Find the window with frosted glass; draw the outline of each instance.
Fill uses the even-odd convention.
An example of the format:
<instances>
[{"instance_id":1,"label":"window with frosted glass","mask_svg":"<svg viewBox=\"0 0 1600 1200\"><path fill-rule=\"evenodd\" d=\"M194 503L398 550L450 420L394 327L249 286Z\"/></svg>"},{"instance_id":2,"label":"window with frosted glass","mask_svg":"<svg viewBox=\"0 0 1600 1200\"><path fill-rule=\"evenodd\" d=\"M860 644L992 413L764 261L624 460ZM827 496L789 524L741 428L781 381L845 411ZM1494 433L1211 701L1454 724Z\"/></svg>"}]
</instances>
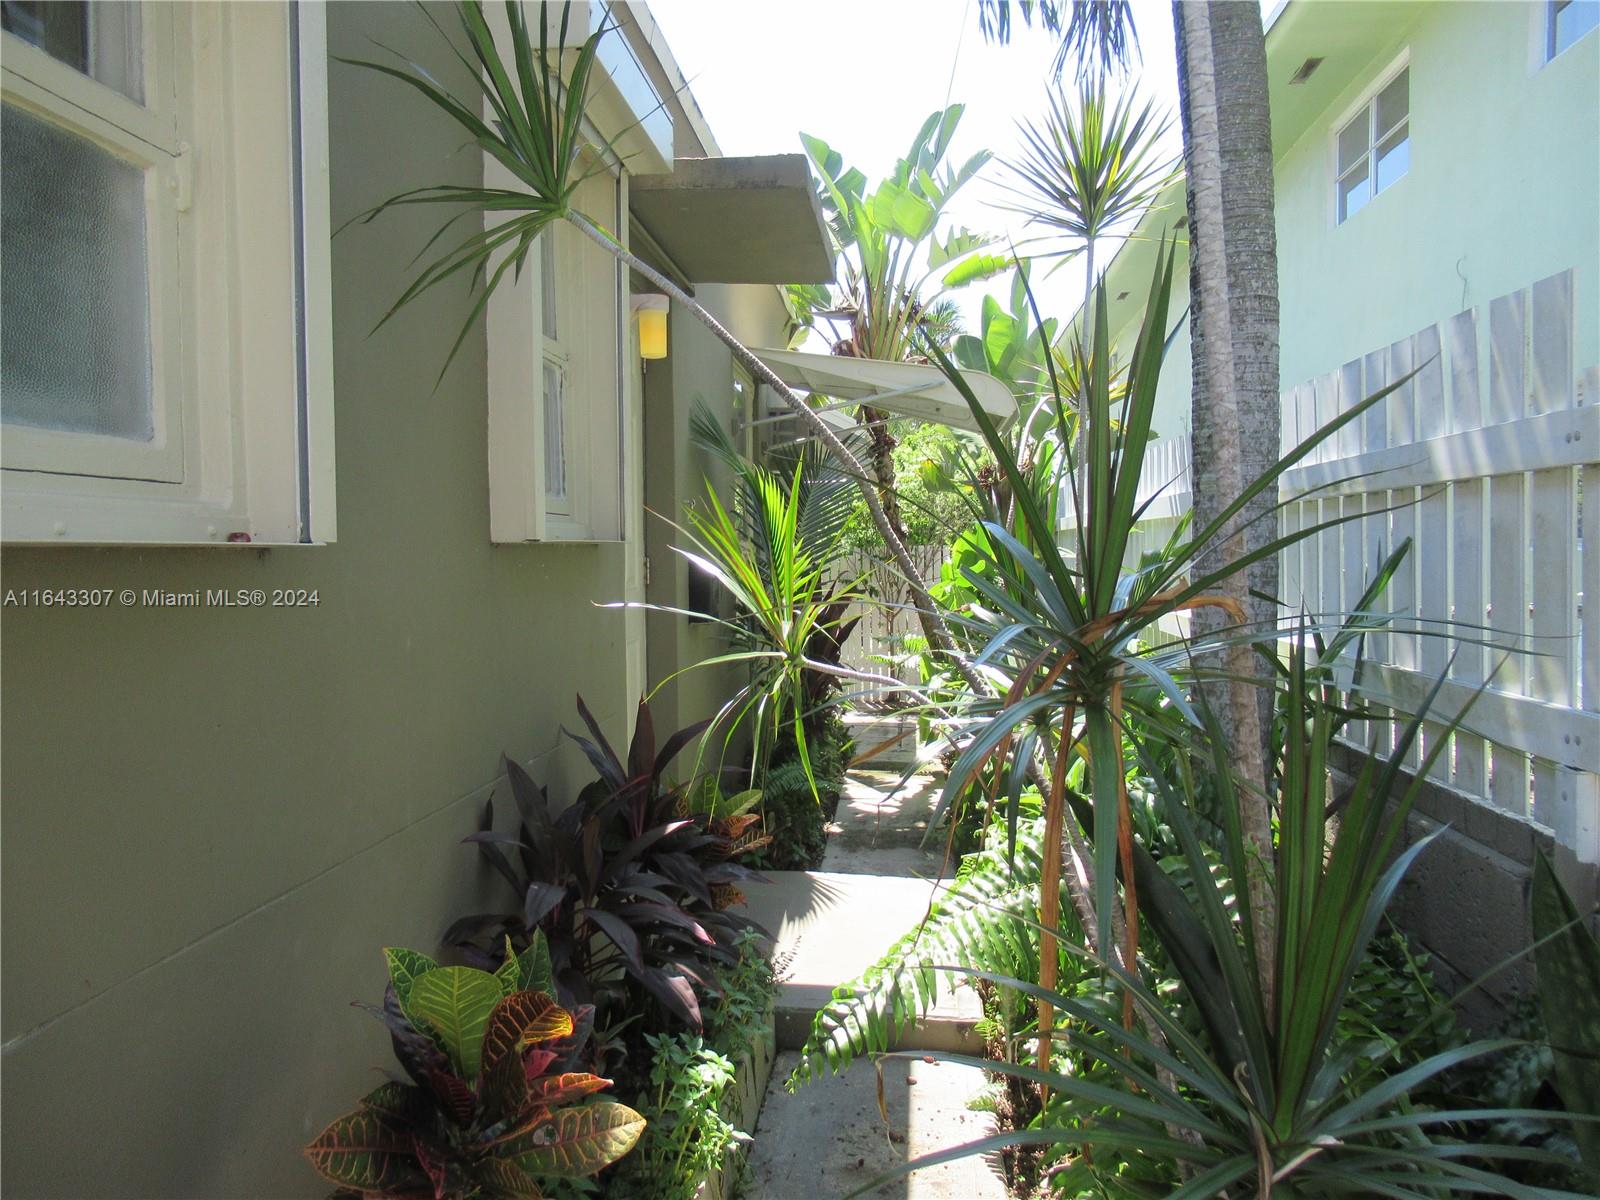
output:
<instances>
[{"instance_id":1,"label":"window with frosted glass","mask_svg":"<svg viewBox=\"0 0 1600 1200\"><path fill-rule=\"evenodd\" d=\"M564 373L558 364L546 362L543 368L544 443L543 447L546 495L552 511L564 511L568 493L566 471L564 406L565 402Z\"/></svg>"},{"instance_id":2,"label":"window with frosted glass","mask_svg":"<svg viewBox=\"0 0 1600 1200\"><path fill-rule=\"evenodd\" d=\"M154 438L145 171L103 147L12 104L0 105L0 257L6 271L0 301L0 415L7 424L144 441Z\"/></svg>"},{"instance_id":3,"label":"window with frosted glass","mask_svg":"<svg viewBox=\"0 0 1600 1200\"><path fill-rule=\"evenodd\" d=\"M539 237L540 269L540 316L545 356L542 375L544 436L543 441L545 487L548 511L560 515L570 515L566 469L567 462L565 428L566 379L565 356L560 341L556 238L554 229L548 229Z\"/></svg>"},{"instance_id":4,"label":"window with frosted glass","mask_svg":"<svg viewBox=\"0 0 1600 1200\"><path fill-rule=\"evenodd\" d=\"M559 325L557 295L557 265L554 229L548 229L539 238L541 274L541 317L543 337L554 341L559 338Z\"/></svg>"},{"instance_id":5,"label":"window with frosted glass","mask_svg":"<svg viewBox=\"0 0 1600 1200\"><path fill-rule=\"evenodd\" d=\"M1400 70L1339 132L1337 138L1336 212L1338 221L1343 222L1362 208L1379 193L1403 176L1409 168L1409 68Z\"/></svg>"}]
</instances>

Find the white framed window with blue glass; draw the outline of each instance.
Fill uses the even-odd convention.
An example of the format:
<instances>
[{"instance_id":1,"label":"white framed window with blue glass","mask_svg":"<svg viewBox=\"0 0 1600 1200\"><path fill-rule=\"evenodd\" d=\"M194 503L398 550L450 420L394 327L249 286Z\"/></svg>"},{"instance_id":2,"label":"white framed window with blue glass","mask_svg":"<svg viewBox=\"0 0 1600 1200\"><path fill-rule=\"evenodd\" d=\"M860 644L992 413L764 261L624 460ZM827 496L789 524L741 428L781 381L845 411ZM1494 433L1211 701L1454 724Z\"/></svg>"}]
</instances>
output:
<instances>
[{"instance_id":1,"label":"white framed window with blue glass","mask_svg":"<svg viewBox=\"0 0 1600 1200\"><path fill-rule=\"evenodd\" d=\"M1403 56L1380 76L1360 101L1335 127L1335 223L1343 224L1406 174L1410 165L1410 78L1408 57Z\"/></svg>"},{"instance_id":2,"label":"white framed window with blue glass","mask_svg":"<svg viewBox=\"0 0 1600 1200\"><path fill-rule=\"evenodd\" d=\"M1546 0L1544 6L1544 25L1543 32L1545 61L1553 60L1600 26L1600 0Z\"/></svg>"}]
</instances>

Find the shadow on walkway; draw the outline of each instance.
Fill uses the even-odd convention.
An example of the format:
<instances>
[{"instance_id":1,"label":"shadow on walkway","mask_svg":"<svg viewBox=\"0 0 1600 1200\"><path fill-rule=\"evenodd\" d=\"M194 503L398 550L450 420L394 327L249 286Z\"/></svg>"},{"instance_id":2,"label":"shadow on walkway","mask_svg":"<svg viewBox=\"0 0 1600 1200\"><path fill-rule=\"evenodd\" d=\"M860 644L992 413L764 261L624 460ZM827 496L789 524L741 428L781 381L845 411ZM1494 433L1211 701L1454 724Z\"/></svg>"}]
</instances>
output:
<instances>
[{"instance_id":1,"label":"shadow on walkway","mask_svg":"<svg viewBox=\"0 0 1600 1200\"><path fill-rule=\"evenodd\" d=\"M973 1068L916 1060L887 1060L883 1069L883 1098L890 1118L886 1127L878 1108L877 1081L871 1061L857 1061L846 1074L812 1082L790 1095L781 1085L798 1062L797 1052L780 1053L758 1126L751 1156L747 1200L827 1200L845 1195L915 1158L992 1134L992 1116L966 1108L983 1086L982 1073ZM867 1194L877 1200L1004 1200L1006 1194L998 1169L977 1156L916 1171Z\"/></svg>"}]
</instances>

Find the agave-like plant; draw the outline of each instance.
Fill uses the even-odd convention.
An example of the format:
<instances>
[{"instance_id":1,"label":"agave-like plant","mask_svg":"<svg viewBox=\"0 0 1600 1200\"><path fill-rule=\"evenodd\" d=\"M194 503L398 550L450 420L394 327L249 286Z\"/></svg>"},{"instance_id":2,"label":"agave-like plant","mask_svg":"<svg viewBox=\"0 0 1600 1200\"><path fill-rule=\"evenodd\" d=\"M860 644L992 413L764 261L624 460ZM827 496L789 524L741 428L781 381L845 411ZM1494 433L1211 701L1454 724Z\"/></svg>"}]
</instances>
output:
<instances>
[{"instance_id":1,"label":"agave-like plant","mask_svg":"<svg viewBox=\"0 0 1600 1200\"><path fill-rule=\"evenodd\" d=\"M1212 734L1208 775L1218 788L1223 835L1214 845L1202 839L1193 814L1198 804L1192 774L1169 775L1145 753L1162 814L1177 838L1190 886L1185 893L1151 860L1137 868L1161 907L1162 942L1175 980L1202 1017L1200 1029L1188 1027L1136 972L1063 936L1066 951L1109 975L1138 1006L1145 1028L1129 1027L1114 1009L998 972L950 967L956 974L988 980L1048 1003L1074 1022L1049 1036L1112 1071L1115 1085L1055 1068L934 1054L1039 1084L1070 1101L1070 1122L1000 1134L908 1163L902 1172L1009 1145L1038 1145L1072 1151L1082 1174L1085 1158L1139 1155L1178 1163L1184 1176L1173 1197L1236 1195L1432 1197L1463 1194L1504 1195L1520 1200L1579 1195L1523 1184L1494 1170L1496 1161L1522 1161L1570 1167L1572 1161L1549 1150L1474 1140L1483 1123L1547 1117L1549 1113L1481 1107L1435 1110L1410 1102L1414 1093L1456 1066L1513 1047L1513 1039L1482 1039L1408 1062L1400 1055L1421 1030L1384 1042L1339 1019L1351 986L1398 884L1435 834L1400 849L1411 806L1444 742L1437 742L1414 773L1405 764L1423 726L1421 714L1408 720L1387 760L1369 755L1334 822L1328 812L1329 750L1342 710L1330 686L1318 683L1303 640L1290 652L1285 707L1277 918L1272 939L1280 986L1270 998L1257 984L1247 857L1227 753L1202 702L1201 718Z\"/></svg>"},{"instance_id":2,"label":"agave-like plant","mask_svg":"<svg viewBox=\"0 0 1600 1200\"><path fill-rule=\"evenodd\" d=\"M1220 566L1205 557L1240 511L1325 438L1385 396L1397 383L1352 407L1278 461L1204 528L1184 531L1158 560L1132 576L1124 572L1130 538L1149 501L1139 501L1140 474L1151 428L1173 274L1172 255L1165 246L1157 255L1141 330L1129 362L1123 405L1114 413L1105 294L1097 288L1091 351L1084 358L1076 428L1051 360L1044 362L1053 387L1042 403L1064 463L1057 479L1041 487L941 352L931 349L967 400L1009 493L1013 519L982 522L989 541L984 569L965 572L983 607L960 623L983 645L976 658L999 684L1000 695L972 696L966 707L965 747L951 769L941 799L941 815L991 760L1045 757L1047 844L1065 846L1068 888L1096 952L1110 956L1117 945L1125 968L1137 961L1139 894L1144 888L1128 823L1121 736L1135 713L1160 728L1169 709L1199 724L1184 685L1195 676L1192 655L1210 646L1252 641L1263 633L1242 628L1243 613L1218 594L1225 580L1309 533L1289 534ZM1223 608L1237 624L1218 633L1154 650L1140 645L1141 634L1175 615L1207 606ZM1091 851L1066 805L1065 774L1079 753L1087 758L1094 833ZM1071 545L1060 547L1050 507L1059 487L1078 518ZM1059 860L1047 858L1041 923L1054 928ZM1272 846L1252 842L1258 864L1271 864ZM1054 956L1046 953L1043 964L1048 989ZM1245 804L1265 804L1258 793L1246 792ZM1048 1008L1041 1010L1041 1026L1050 1029Z\"/></svg>"},{"instance_id":3,"label":"agave-like plant","mask_svg":"<svg viewBox=\"0 0 1600 1200\"><path fill-rule=\"evenodd\" d=\"M356 1110L336 1119L305 1148L305 1155L318 1174L338 1187L335 1198L388 1197L398 1200L471 1200L484 1196L540 1200L542 1182L591 1176L629 1152L645 1126L644 1118L625 1105L592 1097L612 1082L582 1070L584 1048L592 1029L593 1009L571 1012L556 1005L550 959L540 938L518 956L507 943L505 962L493 973L460 966L442 966L414 950L385 950L390 979L383 1007L366 1006L390 1028L395 1056L412 1082L389 1081L365 1096Z\"/></svg>"}]
</instances>

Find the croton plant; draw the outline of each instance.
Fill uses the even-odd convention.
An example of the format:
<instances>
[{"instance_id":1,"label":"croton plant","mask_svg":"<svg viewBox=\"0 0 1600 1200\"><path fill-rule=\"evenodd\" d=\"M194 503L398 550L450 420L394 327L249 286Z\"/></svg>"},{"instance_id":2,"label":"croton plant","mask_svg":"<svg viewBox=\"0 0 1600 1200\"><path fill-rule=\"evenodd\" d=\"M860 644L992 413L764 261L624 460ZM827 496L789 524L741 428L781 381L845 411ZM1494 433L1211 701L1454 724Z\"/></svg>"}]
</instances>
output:
<instances>
[{"instance_id":1,"label":"croton plant","mask_svg":"<svg viewBox=\"0 0 1600 1200\"><path fill-rule=\"evenodd\" d=\"M364 1006L389 1027L396 1056L410 1081L387 1081L362 1099L358 1108L332 1122L304 1151L315 1171L337 1186L335 1200L377 1197L406 1200L539 1200L545 1180L590 1176L632 1150L646 1121L628 1106L593 1096L612 1082L580 1069L593 1025L593 1008L563 1009L552 998L554 985L549 953L539 937L519 955L508 945L505 961L495 972L439 964L414 950L386 949L390 981L382 1007Z\"/></svg>"}]
</instances>

